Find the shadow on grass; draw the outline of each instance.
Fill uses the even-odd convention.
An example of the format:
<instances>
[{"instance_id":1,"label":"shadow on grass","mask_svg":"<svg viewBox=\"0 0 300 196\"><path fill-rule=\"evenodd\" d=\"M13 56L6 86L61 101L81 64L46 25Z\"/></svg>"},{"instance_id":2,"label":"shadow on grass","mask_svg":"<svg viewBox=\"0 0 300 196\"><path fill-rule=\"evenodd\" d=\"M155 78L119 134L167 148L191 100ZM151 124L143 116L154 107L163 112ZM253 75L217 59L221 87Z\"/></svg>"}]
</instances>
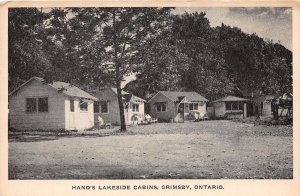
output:
<instances>
[{"instance_id":1,"label":"shadow on grass","mask_svg":"<svg viewBox=\"0 0 300 196\"><path fill-rule=\"evenodd\" d=\"M93 138L100 137L127 135L135 135L138 133L128 132L121 132L117 130L107 133L92 133L87 131L85 132L64 132L66 133L58 132L13 132L9 133L8 137L8 141L11 142L37 142L46 141L57 140L61 138L67 138L82 137Z\"/></svg>"}]
</instances>

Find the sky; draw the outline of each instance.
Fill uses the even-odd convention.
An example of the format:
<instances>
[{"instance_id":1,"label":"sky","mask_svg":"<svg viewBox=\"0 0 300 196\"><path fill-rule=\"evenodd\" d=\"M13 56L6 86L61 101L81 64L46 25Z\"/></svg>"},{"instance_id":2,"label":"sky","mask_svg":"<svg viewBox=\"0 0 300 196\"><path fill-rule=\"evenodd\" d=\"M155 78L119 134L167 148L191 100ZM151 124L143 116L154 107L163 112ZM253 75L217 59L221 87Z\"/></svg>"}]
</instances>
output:
<instances>
[{"instance_id":1,"label":"sky","mask_svg":"<svg viewBox=\"0 0 300 196\"><path fill-rule=\"evenodd\" d=\"M250 34L255 33L259 36L267 40L272 40L280 43L288 49L292 50L292 8L282 7L238 7L234 8L226 7L223 8L177 8L172 12L175 14L181 14L185 12L191 13L196 11L201 12L205 12L207 17L209 20L212 27L220 26L222 22L223 23L230 26L234 26L240 28L243 32L250 33Z\"/></svg>"}]
</instances>

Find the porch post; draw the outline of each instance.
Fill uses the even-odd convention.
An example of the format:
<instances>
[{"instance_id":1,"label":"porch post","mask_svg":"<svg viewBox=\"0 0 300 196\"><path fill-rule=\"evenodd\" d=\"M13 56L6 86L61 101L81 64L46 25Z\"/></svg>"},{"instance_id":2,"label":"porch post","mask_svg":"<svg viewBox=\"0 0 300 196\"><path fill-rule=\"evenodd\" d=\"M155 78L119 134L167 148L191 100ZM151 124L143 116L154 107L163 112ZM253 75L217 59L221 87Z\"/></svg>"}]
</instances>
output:
<instances>
[{"instance_id":1,"label":"porch post","mask_svg":"<svg viewBox=\"0 0 300 196\"><path fill-rule=\"evenodd\" d=\"M185 103L183 103L183 123L185 118L185 116L184 118L185 112Z\"/></svg>"},{"instance_id":2,"label":"porch post","mask_svg":"<svg viewBox=\"0 0 300 196\"><path fill-rule=\"evenodd\" d=\"M245 102L244 104L244 118L248 117L247 116L247 106Z\"/></svg>"}]
</instances>

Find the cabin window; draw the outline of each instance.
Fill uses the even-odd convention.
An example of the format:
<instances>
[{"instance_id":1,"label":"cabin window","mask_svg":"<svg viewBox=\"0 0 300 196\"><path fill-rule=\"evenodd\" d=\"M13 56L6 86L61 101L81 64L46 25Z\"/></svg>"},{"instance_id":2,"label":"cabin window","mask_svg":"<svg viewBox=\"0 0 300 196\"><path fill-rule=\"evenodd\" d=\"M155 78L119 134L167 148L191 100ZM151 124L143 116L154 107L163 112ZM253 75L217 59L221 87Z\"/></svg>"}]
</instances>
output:
<instances>
[{"instance_id":1,"label":"cabin window","mask_svg":"<svg viewBox=\"0 0 300 196\"><path fill-rule=\"evenodd\" d=\"M94 104L94 113L99 113L100 110L99 109L100 105L98 101L95 101Z\"/></svg>"},{"instance_id":2,"label":"cabin window","mask_svg":"<svg viewBox=\"0 0 300 196\"><path fill-rule=\"evenodd\" d=\"M102 101L100 105L101 109L101 113L108 113L108 102L104 101Z\"/></svg>"},{"instance_id":3,"label":"cabin window","mask_svg":"<svg viewBox=\"0 0 300 196\"><path fill-rule=\"evenodd\" d=\"M48 112L48 97L41 97L39 98L26 98L26 112L30 113L41 112Z\"/></svg>"},{"instance_id":4,"label":"cabin window","mask_svg":"<svg viewBox=\"0 0 300 196\"><path fill-rule=\"evenodd\" d=\"M234 102L233 104L232 102L232 110L238 110L238 103Z\"/></svg>"},{"instance_id":5,"label":"cabin window","mask_svg":"<svg viewBox=\"0 0 300 196\"><path fill-rule=\"evenodd\" d=\"M139 104L132 104L132 112L139 112Z\"/></svg>"},{"instance_id":6,"label":"cabin window","mask_svg":"<svg viewBox=\"0 0 300 196\"><path fill-rule=\"evenodd\" d=\"M72 98L70 98L70 112L74 112L74 99Z\"/></svg>"},{"instance_id":7,"label":"cabin window","mask_svg":"<svg viewBox=\"0 0 300 196\"><path fill-rule=\"evenodd\" d=\"M38 111L41 112L48 112L48 98L46 97L42 98L38 98Z\"/></svg>"},{"instance_id":8,"label":"cabin window","mask_svg":"<svg viewBox=\"0 0 300 196\"><path fill-rule=\"evenodd\" d=\"M158 113L159 112L165 112L167 109L167 104L164 102L159 102L161 103L157 103L156 108Z\"/></svg>"},{"instance_id":9,"label":"cabin window","mask_svg":"<svg viewBox=\"0 0 300 196\"><path fill-rule=\"evenodd\" d=\"M231 104L230 103L226 103L226 110L231 110Z\"/></svg>"},{"instance_id":10,"label":"cabin window","mask_svg":"<svg viewBox=\"0 0 300 196\"><path fill-rule=\"evenodd\" d=\"M189 110L198 110L198 103L190 103L189 106Z\"/></svg>"},{"instance_id":11,"label":"cabin window","mask_svg":"<svg viewBox=\"0 0 300 196\"><path fill-rule=\"evenodd\" d=\"M26 98L26 112L32 113L37 111L37 107L36 98Z\"/></svg>"},{"instance_id":12,"label":"cabin window","mask_svg":"<svg viewBox=\"0 0 300 196\"><path fill-rule=\"evenodd\" d=\"M233 110L243 110L243 103L240 103L234 102L232 103L226 103L226 110L230 110L228 111Z\"/></svg>"},{"instance_id":13,"label":"cabin window","mask_svg":"<svg viewBox=\"0 0 300 196\"><path fill-rule=\"evenodd\" d=\"M80 100L80 110L83 111L88 111L88 103L82 100Z\"/></svg>"}]
</instances>

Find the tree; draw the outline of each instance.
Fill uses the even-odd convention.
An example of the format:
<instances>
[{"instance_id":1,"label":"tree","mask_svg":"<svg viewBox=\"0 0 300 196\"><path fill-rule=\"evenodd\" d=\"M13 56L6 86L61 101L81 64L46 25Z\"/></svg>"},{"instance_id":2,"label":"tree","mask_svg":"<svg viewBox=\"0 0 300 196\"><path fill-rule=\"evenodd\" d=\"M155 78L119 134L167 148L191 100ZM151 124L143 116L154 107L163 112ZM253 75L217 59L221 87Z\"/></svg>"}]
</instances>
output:
<instances>
[{"instance_id":1,"label":"tree","mask_svg":"<svg viewBox=\"0 0 300 196\"><path fill-rule=\"evenodd\" d=\"M9 91L14 89L30 78L34 75L39 75L43 73L45 69L47 69L52 65L48 58L43 47L43 41L44 35L43 22L48 16L36 8L10 8L8 14L8 56L9 78Z\"/></svg>"},{"instance_id":2,"label":"tree","mask_svg":"<svg viewBox=\"0 0 300 196\"><path fill-rule=\"evenodd\" d=\"M177 47L180 48L180 52L186 55L191 60L185 72L182 76L182 86L187 90L195 91L203 95L209 99L212 100L233 92L236 87L233 81L228 78L228 73L224 66L225 65L224 56L225 55L224 50L221 46L217 31L210 27L209 21L206 17L206 14L202 12L198 13L190 13L192 14L187 13L178 16L174 16L172 27L172 36Z\"/></svg>"},{"instance_id":3,"label":"tree","mask_svg":"<svg viewBox=\"0 0 300 196\"><path fill-rule=\"evenodd\" d=\"M13 89L32 76L40 76L45 78L47 83L56 80L61 80L75 84L85 89L99 87L105 85L113 85L117 87L122 132L126 130L121 91L121 83L128 74L136 74L136 81L129 83L126 89L142 97L146 98L160 90L180 90L196 91L213 100L229 94L243 96L245 91L251 92L260 91L264 94L292 93L292 52L279 44L264 40L255 34L246 34L236 27L231 27L223 24L213 29L204 13L186 13L182 15L170 15L170 8L54 8L45 12L41 9L31 8L11 8L9 12L9 90Z\"/></svg>"},{"instance_id":4,"label":"tree","mask_svg":"<svg viewBox=\"0 0 300 196\"><path fill-rule=\"evenodd\" d=\"M140 66L135 69L136 76L136 80L129 83L125 86L126 90L146 99L155 93L160 90L181 90L182 87L181 84L182 75L186 70L190 62L190 60L185 54L181 53L178 47L174 44L170 28L166 28L159 36L155 36L146 43L141 46L139 52L139 62Z\"/></svg>"},{"instance_id":5,"label":"tree","mask_svg":"<svg viewBox=\"0 0 300 196\"><path fill-rule=\"evenodd\" d=\"M121 83L126 75L130 74L135 69L139 66L140 50L141 45L145 44L150 39L160 33L170 12L170 8L70 8L66 10L74 16L68 20L67 29L61 43L67 48L69 48L68 54L70 57L72 53L78 55L74 57L78 61L72 67L81 69L81 81L87 81L91 84L98 86L105 82L116 86L120 113L121 131L126 131L125 117L121 91Z\"/></svg>"}]
</instances>

